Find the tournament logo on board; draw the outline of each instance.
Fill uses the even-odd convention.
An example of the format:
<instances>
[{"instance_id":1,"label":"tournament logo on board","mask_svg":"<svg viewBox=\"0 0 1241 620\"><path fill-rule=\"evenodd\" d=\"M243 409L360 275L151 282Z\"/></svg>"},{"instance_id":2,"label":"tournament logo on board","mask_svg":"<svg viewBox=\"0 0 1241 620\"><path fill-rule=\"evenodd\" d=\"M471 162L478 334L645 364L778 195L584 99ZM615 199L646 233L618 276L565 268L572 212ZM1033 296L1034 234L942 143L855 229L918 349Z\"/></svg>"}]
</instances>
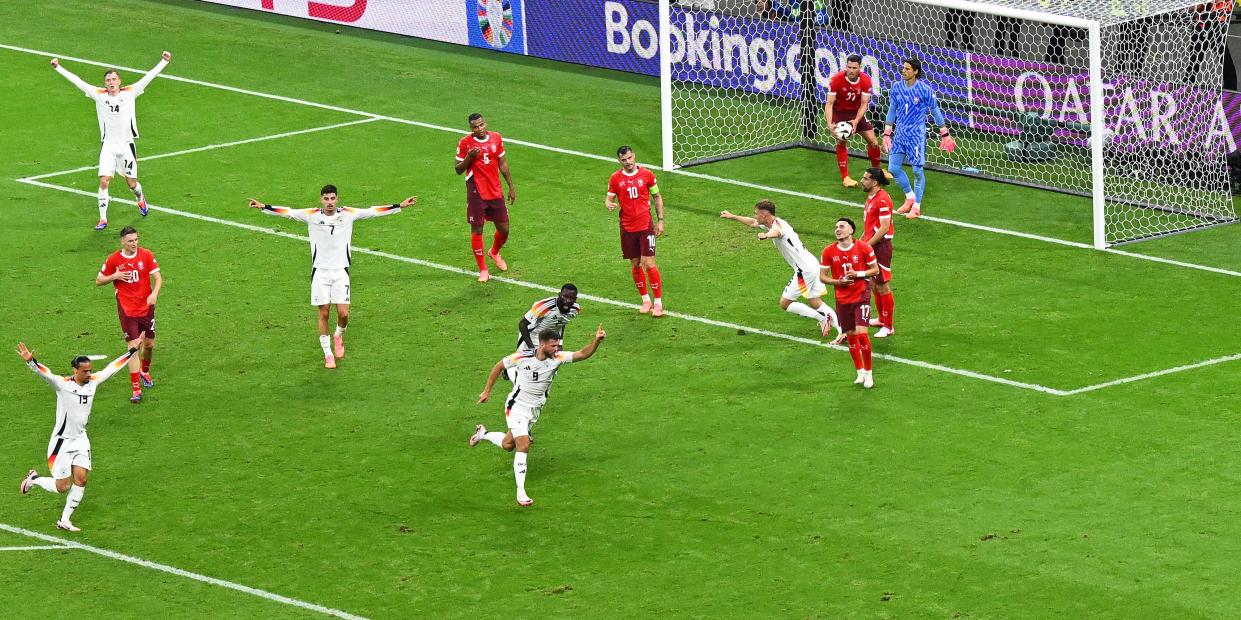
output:
<instances>
[{"instance_id":1,"label":"tournament logo on board","mask_svg":"<svg viewBox=\"0 0 1241 620\"><path fill-rule=\"evenodd\" d=\"M479 31L484 39L490 46L502 49L507 47L513 36L514 23L512 7L509 0L478 0L477 7L477 15Z\"/></svg>"}]
</instances>

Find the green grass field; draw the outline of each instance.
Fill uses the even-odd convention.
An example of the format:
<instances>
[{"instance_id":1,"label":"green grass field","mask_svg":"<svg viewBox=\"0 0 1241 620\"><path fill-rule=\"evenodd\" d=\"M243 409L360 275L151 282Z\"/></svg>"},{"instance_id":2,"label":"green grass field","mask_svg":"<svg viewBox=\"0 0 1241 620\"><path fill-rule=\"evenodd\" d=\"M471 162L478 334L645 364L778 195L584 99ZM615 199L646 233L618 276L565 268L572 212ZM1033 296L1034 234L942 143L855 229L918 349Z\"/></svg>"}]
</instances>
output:
<instances>
[{"instance_id":1,"label":"green grass field","mask_svg":"<svg viewBox=\"0 0 1241 620\"><path fill-rule=\"evenodd\" d=\"M637 301L603 198L617 144L632 144L643 162L658 160L658 83L651 79L332 27L189 2L65 0L52 11L36 3L0 3L1 44L145 70L171 49L170 75L459 130L381 120L141 162L141 179L156 210L142 220L131 205L114 201L110 229L95 233L92 170L41 178L51 189L16 180L95 164L98 134L92 104L48 67L49 56L0 48L10 93L0 108L8 147L0 157L0 198L6 221L3 346L23 340L57 373L74 354L121 354L111 289L92 284L122 225L136 224L164 273L153 388L140 406L129 405L123 376L101 388L91 427L95 467L72 536L53 528L64 498L13 493L26 468L43 465L54 395L11 354L0 367L0 471L13 486L0 497L0 600L2 617L315 617L320 612L95 553L101 549L362 617L1204 618L1241 616L1241 596L1233 585L1241 556L1239 396L1241 227L1227 226L1099 252L1009 233L1090 242L1090 205L1083 199L932 173L924 220L896 223L896 338L876 342L876 390L859 390L847 352L818 346L815 325L776 306L789 270L769 244L716 215L771 197L814 250L826 244L837 216L860 216L861 193L839 189L830 154L787 150L660 175L669 215L659 257L670 315L657 321L611 301ZM531 509L514 505L510 456L487 444L467 448L475 422L503 429L502 403L473 404L493 363L511 350L519 317L544 291L502 281L475 283L469 250L462 180L452 172L452 151L475 109L505 136L518 193L505 277L533 286L579 285L585 314L567 330L566 348L579 348L599 322L610 334L594 359L561 371L529 457ZM162 78L139 101L140 158L360 120L359 115ZM305 227L246 209L246 198L309 208L325 182L339 185L343 203L366 207L419 195L415 210L356 226L356 252L348 355L336 371L323 370L308 295L308 243L265 232L305 233ZM25 531L88 545L89 549L6 550L53 543ZM103 68L66 59L64 64L90 82L101 80ZM836 202L760 190L718 178L820 196ZM1212 271L1155 262L1149 256L1213 267ZM603 156L596 159L521 144L517 141ZM479 99L483 81L504 96ZM1176 373L1160 371L1233 357Z\"/></svg>"}]
</instances>

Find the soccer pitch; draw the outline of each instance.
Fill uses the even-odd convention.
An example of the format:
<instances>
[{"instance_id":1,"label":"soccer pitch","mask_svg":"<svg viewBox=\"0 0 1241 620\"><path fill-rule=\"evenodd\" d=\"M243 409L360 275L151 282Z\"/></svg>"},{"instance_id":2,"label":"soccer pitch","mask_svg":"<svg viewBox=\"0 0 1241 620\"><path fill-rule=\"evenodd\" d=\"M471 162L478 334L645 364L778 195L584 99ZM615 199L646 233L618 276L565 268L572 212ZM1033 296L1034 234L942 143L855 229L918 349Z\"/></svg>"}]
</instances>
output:
<instances>
[{"instance_id":1,"label":"soccer pitch","mask_svg":"<svg viewBox=\"0 0 1241 620\"><path fill-rule=\"evenodd\" d=\"M128 403L123 377L100 388L91 423L94 467L72 536L52 528L64 497L12 493L23 472L43 462L55 395L11 353L0 369L0 454L12 487L0 497L0 614L6 618L89 617L942 617L1229 617L1241 615L1241 595L1231 585L1241 551L1238 414L1241 409L1241 226L1228 226L1102 251L1091 250L1087 200L954 176L930 173L923 219L895 222L896 337L875 341L875 390L858 389L847 351L823 345L812 322L778 310L789 269L768 243L717 215L770 197L816 255L840 215L860 219L861 192L840 189L832 155L797 149L658 174L669 220L658 251L669 315L639 316L614 217L602 204L617 145L630 144L645 163L658 159L658 83L653 79L376 34L191 3L185 0L0 4L0 54L11 88L0 110L8 146L0 157L5 219L5 347L24 341L58 374L75 354L121 354L112 289L92 282L124 224L137 226L164 273L153 387L141 406ZM502 383L487 405L474 404L490 367L511 349L522 312L567 281L581 288L583 315L567 329L565 349L580 349L601 322L609 333L594 359L561 371L530 450L528 487L536 506L515 506L510 454L465 442L477 422L503 429ZM325 182L339 186L342 204L364 207L418 195L414 209L356 226L349 354L335 371L324 370L315 335L305 226L248 210L246 199L311 208ZM120 181L113 183L110 228L94 232L98 133L92 104L47 65L52 55L91 84L113 65L130 84L167 48L174 60L139 100L141 176L153 213L140 219ZM505 137L517 191L503 277L475 283L461 181L451 156L473 110Z\"/></svg>"}]
</instances>

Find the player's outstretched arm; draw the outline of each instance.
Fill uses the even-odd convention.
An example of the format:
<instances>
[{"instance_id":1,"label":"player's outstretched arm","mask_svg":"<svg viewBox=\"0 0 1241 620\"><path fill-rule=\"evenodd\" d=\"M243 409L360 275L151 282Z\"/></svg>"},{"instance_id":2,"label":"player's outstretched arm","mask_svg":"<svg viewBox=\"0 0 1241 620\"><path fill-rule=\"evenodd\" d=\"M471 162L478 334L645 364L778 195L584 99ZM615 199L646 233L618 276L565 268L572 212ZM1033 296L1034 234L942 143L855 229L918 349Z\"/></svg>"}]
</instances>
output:
<instances>
[{"instance_id":1,"label":"player's outstretched arm","mask_svg":"<svg viewBox=\"0 0 1241 620\"><path fill-rule=\"evenodd\" d=\"M411 196L400 202L389 205L382 205L364 209L353 209L355 219L359 220L375 218L400 213L402 209L413 206L417 201L417 197Z\"/></svg>"},{"instance_id":2,"label":"player's outstretched arm","mask_svg":"<svg viewBox=\"0 0 1241 620\"><path fill-rule=\"evenodd\" d=\"M281 206L269 205L261 202L255 199L249 199L248 204L250 208L258 209L264 213L303 222L308 222L310 217L309 212L305 211Z\"/></svg>"},{"instance_id":3,"label":"player's outstretched arm","mask_svg":"<svg viewBox=\"0 0 1241 620\"><path fill-rule=\"evenodd\" d=\"M594 339L582 349L571 354L570 358L572 362L576 362L583 361L593 356L601 342L605 339L606 333L601 324L597 328Z\"/></svg>"},{"instance_id":4,"label":"player's outstretched arm","mask_svg":"<svg viewBox=\"0 0 1241 620\"><path fill-rule=\"evenodd\" d=\"M750 227L758 227L758 221L754 218L733 214L729 211L725 210L720 213L721 218L734 220Z\"/></svg>"},{"instance_id":5,"label":"player's outstretched arm","mask_svg":"<svg viewBox=\"0 0 1241 620\"><path fill-rule=\"evenodd\" d=\"M477 404L485 403L489 399L493 386L502 372L504 372L504 359L496 363L491 370L483 390L478 397Z\"/></svg>"},{"instance_id":6,"label":"player's outstretched arm","mask_svg":"<svg viewBox=\"0 0 1241 620\"><path fill-rule=\"evenodd\" d=\"M163 51L160 62L132 85L131 89L136 94L141 94L149 84L167 65L171 59L171 54L167 51Z\"/></svg>"},{"instance_id":7,"label":"player's outstretched arm","mask_svg":"<svg viewBox=\"0 0 1241 620\"><path fill-rule=\"evenodd\" d=\"M100 384L104 382L123 368L127 367L130 359L139 350L136 348L131 348L124 354L112 361L101 371L92 375L92 380Z\"/></svg>"},{"instance_id":8,"label":"player's outstretched arm","mask_svg":"<svg viewBox=\"0 0 1241 620\"><path fill-rule=\"evenodd\" d=\"M17 346L17 351L19 355L32 371L54 388L57 388L60 382L58 377L45 366L38 362L34 356L33 352L28 349L24 343L19 342Z\"/></svg>"},{"instance_id":9,"label":"player's outstretched arm","mask_svg":"<svg viewBox=\"0 0 1241 620\"><path fill-rule=\"evenodd\" d=\"M93 99L96 95L98 88L88 84L76 75L60 65L59 61L56 57L51 60L51 66L61 75L72 83L88 97Z\"/></svg>"}]
</instances>

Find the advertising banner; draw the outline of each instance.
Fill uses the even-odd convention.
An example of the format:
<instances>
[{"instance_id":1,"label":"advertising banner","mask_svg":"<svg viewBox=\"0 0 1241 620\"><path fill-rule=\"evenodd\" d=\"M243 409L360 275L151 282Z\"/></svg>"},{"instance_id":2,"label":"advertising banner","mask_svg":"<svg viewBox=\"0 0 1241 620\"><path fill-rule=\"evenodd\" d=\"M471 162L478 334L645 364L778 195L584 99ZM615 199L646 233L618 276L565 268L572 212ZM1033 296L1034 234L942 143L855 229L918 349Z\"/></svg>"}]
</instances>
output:
<instances>
[{"instance_id":1,"label":"advertising banner","mask_svg":"<svg viewBox=\"0 0 1241 620\"><path fill-rule=\"evenodd\" d=\"M469 31L463 8L459 2L445 2L436 0L202 0L207 2L345 25L414 37L464 45L470 44ZM470 26L478 20L472 15Z\"/></svg>"}]
</instances>

